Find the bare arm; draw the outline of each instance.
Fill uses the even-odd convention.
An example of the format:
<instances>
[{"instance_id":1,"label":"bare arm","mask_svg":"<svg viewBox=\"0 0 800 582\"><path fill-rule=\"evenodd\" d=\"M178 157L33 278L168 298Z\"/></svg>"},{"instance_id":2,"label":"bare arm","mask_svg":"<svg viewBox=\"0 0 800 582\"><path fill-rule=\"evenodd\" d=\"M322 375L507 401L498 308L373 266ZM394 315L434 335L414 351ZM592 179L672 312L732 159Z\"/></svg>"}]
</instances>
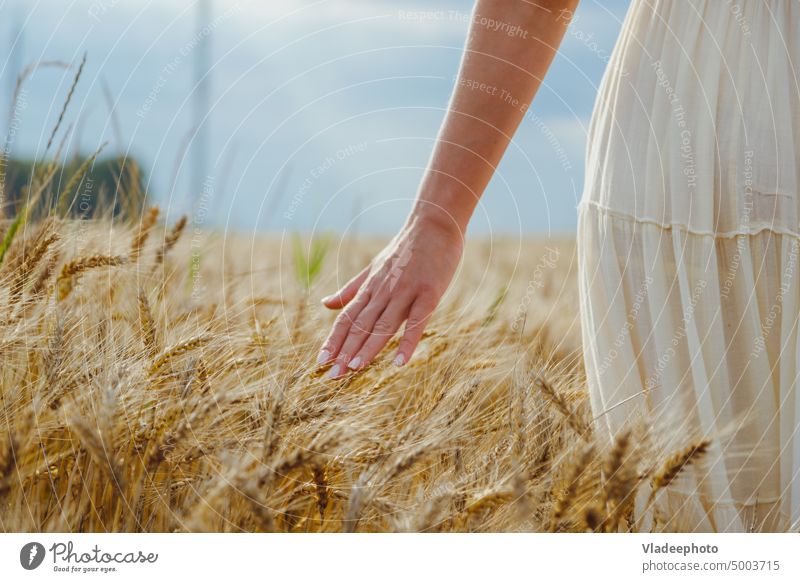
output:
<instances>
[{"instance_id":1,"label":"bare arm","mask_svg":"<svg viewBox=\"0 0 800 582\"><path fill-rule=\"evenodd\" d=\"M431 314L449 285L462 253L464 235L473 212L552 61L578 0L478 0L454 93L415 203L403 229L367 267L335 294L322 300L328 308L343 308L318 358L320 364L336 359L329 376L337 377L348 369L360 369L369 363L405 321L406 325L395 362L401 366L410 359Z\"/></svg>"},{"instance_id":2,"label":"bare arm","mask_svg":"<svg viewBox=\"0 0 800 582\"><path fill-rule=\"evenodd\" d=\"M412 216L432 212L427 206L434 205L447 210L463 233L478 201L494 172L534 96L554 57L578 0L478 0L455 91L427 172L424 177Z\"/></svg>"}]
</instances>

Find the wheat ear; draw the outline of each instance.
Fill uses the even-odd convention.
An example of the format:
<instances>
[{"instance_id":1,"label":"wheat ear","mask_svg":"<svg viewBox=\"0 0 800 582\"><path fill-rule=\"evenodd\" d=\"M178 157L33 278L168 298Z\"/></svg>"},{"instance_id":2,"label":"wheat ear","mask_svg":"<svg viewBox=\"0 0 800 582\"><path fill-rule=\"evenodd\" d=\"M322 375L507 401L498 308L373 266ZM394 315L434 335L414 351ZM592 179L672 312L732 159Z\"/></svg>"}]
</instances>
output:
<instances>
[{"instance_id":1,"label":"wheat ear","mask_svg":"<svg viewBox=\"0 0 800 582\"><path fill-rule=\"evenodd\" d=\"M188 220L187 216L182 215L170 231L165 237L161 248L158 250L155 261L156 266L162 263L167 253L173 248L180 238L187 224Z\"/></svg>"},{"instance_id":2,"label":"wheat ear","mask_svg":"<svg viewBox=\"0 0 800 582\"><path fill-rule=\"evenodd\" d=\"M140 226L132 242L130 254L130 258L135 261L139 258L141 251L147 240L153 227L156 223L159 214L159 210L158 206L152 206L144 216L142 219Z\"/></svg>"},{"instance_id":3,"label":"wheat ear","mask_svg":"<svg viewBox=\"0 0 800 582\"><path fill-rule=\"evenodd\" d=\"M95 255L74 260L64 265L57 279L58 291L58 299L63 300L70 294L74 286L74 279L86 271L105 266L118 266L127 263L127 257L121 256Z\"/></svg>"},{"instance_id":4,"label":"wheat ear","mask_svg":"<svg viewBox=\"0 0 800 582\"><path fill-rule=\"evenodd\" d=\"M187 353L207 343L211 338L207 335L199 335L169 348L160 356L156 360L151 367L149 372L151 376L157 375L169 362L183 354Z\"/></svg>"}]
</instances>

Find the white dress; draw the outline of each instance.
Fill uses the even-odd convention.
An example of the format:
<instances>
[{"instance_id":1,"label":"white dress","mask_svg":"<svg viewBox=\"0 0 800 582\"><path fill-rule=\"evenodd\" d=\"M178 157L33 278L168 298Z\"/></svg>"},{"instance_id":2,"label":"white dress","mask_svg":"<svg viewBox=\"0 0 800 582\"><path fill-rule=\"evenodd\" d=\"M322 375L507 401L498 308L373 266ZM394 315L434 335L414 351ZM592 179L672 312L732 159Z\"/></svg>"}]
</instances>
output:
<instances>
[{"instance_id":1,"label":"white dress","mask_svg":"<svg viewBox=\"0 0 800 582\"><path fill-rule=\"evenodd\" d=\"M800 519L800 327L800 238L800 0L633 0L599 92L588 137L586 185L579 209L579 256L584 356L596 427L611 436L633 417L646 418L663 456L703 437L711 438L712 447L702 462L669 489L660 512L672 528L687 531L797 530Z\"/></svg>"}]
</instances>

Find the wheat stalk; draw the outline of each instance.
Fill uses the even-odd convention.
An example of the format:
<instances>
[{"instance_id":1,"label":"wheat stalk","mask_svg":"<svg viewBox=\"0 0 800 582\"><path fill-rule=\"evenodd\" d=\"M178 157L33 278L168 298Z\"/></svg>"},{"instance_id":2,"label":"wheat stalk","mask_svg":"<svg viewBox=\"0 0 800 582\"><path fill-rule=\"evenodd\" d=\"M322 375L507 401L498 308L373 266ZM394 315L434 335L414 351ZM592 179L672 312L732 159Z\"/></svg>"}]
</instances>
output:
<instances>
[{"instance_id":1,"label":"wheat stalk","mask_svg":"<svg viewBox=\"0 0 800 582\"><path fill-rule=\"evenodd\" d=\"M148 354L152 359L159 350L156 333L156 326L148 298L144 289L140 288L137 294L140 328L144 344Z\"/></svg>"},{"instance_id":2,"label":"wheat stalk","mask_svg":"<svg viewBox=\"0 0 800 582\"><path fill-rule=\"evenodd\" d=\"M45 154L49 151L55 136L58 132L75 91L75 89L81 77L86 62L87 56L85 52L80 63L61 110L56 123L49 138L45 150Z\"/></svg>"},{"instance_id":3,"label":"wheat stalk","mask_svg":"<svg viewBox=\"0 0 800 582\"><path fill-rule=\"evenodd\" d=\"M315 464L312 468L313 479L315 486L317 501L317 506L321 522L325 520L325 512L329 503L329 495L328 491L329 487L326 472L322 466Z\"/></svg>"},{"instance_id":4,"label":"wheat stalk","mask_svg":"<svg viewBox=\"0 0 800 582\"><path fill-rule=\"evenodd\" d=\"M50 246L59 240L60 236L57 232L52 232L40 238L30 255L26 256L14 270L13 279L10 288L10 298L9 302L11 306L17 303L22 294L24 287L28 282L30 275L36 268L49 250Z\"/></svg>"},{"instance_id":5,"label":"wheat stalk","mask_svg":"<svg viewBox=\"0 0 800 582\"><path fill-rule=\"evenodd\" d=\"M707 452L711 444L710 439L703 439L695 443L689 445L671 455L654 475L651 481L651 490L642 513L643 517L652 506L659 491L666 488L678 478L687 468L701 459Z\"/></svg>"},{"instance_id":6,"label":"wheat stalk","mask_svg":"<svg viewBox=\"0 0 800 582\"><path fill-rule=\"evenodd\" d=\"M567 510L571 507L576 498L580 482L595 453L595 448L593 444L586 446L577 460L572 465L564 492L557 498L552 517L550 531L557 531L561 522L566 514Z\"/></svg>"},{"instance_id":7,"label":"wheat stalk","mask_svg":"<svg viewBox=\"0 0 800 582\"><path fill-rule=\"evenodd\" d=\"M46 292L51 278L56 269L60 256L59 251L57 250L50 255L50 256L43 267L40 271L39 275L34 282L30 291L30 295L34 297L40 297Z\"/></svg>"},{"instance_id":8,"label":"wheat stalk","mask_svg":"<svg viewBox=\"0 0 800 582\"><path fill-rule=\"evenodd\" d=\"M142 249L146 242L158 218L159 210L158 206L152 206L143 217L138 230L132 242L131 249L129 256L132 261L138 260Z\"/></svg>"},{"instance_id":9,"label":"wheat stalk","mask_svg":"<svg viewBox=\"0 0 800 582\"><path fill-rule=\"evenodd\" d=\"M162 264L165 256L177 243L181 236L187 224L188 220L186 215L180 217L168 234L165 237L162 246L157 252L154 267Z\"/></svg>"},{"instance_id":10,"label":"wheat stalk","mask_svg":"<svg viewBox=\"0 0 800 582\"><path fill-rule=\"evenodd\" d=\"M71 208L71 202L69 206L67 204L70 195L81 182L107 144L105 141L90 157L86 159L72 176L57 198L56 209L59 214L66 215Z\"/></svg>"},{"instance_id":11,"label":"wheat stalk","mask_svg":"<svg viewBox=\"0 0 800 582\"><path fill-rule=\"evenodd\" d=\"M155 376L169 363L176 358L208 343L212 338L208 335L199 335L171 347L164 351L154 362L150 368L149 373L150 376Z\"/></svg>"},{"instance_id":12,"label":"wheat stalk","mask_svg":"<svg viewBox=\"0 0 800 582\"><path fill-rule=\"evenodd\" d=\"M17 456L18 445L13 435L9 430L4 444L0 449L0 500L1 502L10 489L12 484L12 474L14 473L17 463Z\"/></svg>"},{"instance_id":13,"label":"wheat stalk","mask_svg":"<svg viewBox=\"0 0 800 582\"><path fill-rule=\"evenodd\" d=\"M75 279L86 271L106 266L111 267L122 265L127 262L127 257L121 256L94 255L71 261L64 265L57 279L56 283L58 287L58 299L63 300L70 294L74 287Z\"/></svg>"},{"instance_id":14,"label":"wheat stalk","mask_svg":"<svg viewBox=\"0 0 800 582\"><path fill-rule=\"evenodd\" d=\"M704 439L696 443L690 445L670 456L661 468L654 476L652 480L653 490L656 491L669 486L687 467L696 462L707 453L711 443L710 439Z\"/></svg>"},{"instance_id":15,"label":"wheat stalk","mask_svg":"<svg viewBox=\"0 0 800 582\"><path fill-rule=\"evenodd\" d=\"M125 479L119 462L115 457L113 449L109 445L96 430L89 426L88 422L80 414L73 414L70 424L70 430L77 436L80 443L90 455L94 461L108 476L119 491L125 491Z\"/></svg>"},{"instance_id":16,"label":"wheat stalk","mask_svg":"<svg viewBox=\"0 0 800 582\"><path fill-rule=\"evenodd\" d=\"M534 380L534 385L559 412L568 421L568 425L581 437L586 437L590 432L590 427L577 416L565 399L561 394L557 392L553 385L540 376L537 376Z\"/></svg>"}]
</instances>

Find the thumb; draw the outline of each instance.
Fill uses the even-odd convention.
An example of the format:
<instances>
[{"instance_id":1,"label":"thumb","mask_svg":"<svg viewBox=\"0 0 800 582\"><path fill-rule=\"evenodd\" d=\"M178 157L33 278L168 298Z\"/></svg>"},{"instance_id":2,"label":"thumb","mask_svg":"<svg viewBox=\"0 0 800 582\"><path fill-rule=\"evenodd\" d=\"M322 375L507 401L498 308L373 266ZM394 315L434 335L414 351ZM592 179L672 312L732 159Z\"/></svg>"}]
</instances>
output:
<instances>
[{"instance_id":1,"label":"thumb","mask_svg":"<svg viewBox=\"0 0 800 582\"><path fill-rule=\"evenodd\" d=\"M329 309L340 309L349 303L356 295L361 286L366 279L371 268L367 265L359 274L354 277L339 290L334 294L327 296L322 299L322 304Z\"/></svg>"}]
</instances>

